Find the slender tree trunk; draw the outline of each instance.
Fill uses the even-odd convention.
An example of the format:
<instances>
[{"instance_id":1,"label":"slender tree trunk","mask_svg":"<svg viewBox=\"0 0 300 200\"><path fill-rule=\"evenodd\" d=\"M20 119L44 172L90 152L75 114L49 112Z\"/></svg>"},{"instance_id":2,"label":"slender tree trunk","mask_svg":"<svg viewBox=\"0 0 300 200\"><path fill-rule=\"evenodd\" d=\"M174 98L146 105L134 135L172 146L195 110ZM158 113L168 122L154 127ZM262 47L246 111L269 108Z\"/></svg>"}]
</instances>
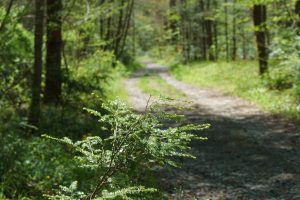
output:
<instances>
[{"instance_id":1,"label":"slender tree trunk","mask_svg":"<svg viewBox=\"0 0 300 200\"><path fill-rule=\"evenodd\" d=\"M124 16L124 7L123 9L125 2L125 0L120 0L120 6L121 8L119 12L118 23L117 28L116 26L117 31L115 40L113 41L115 42L114 47L114 51L117 56L119 55L120 49L119 47L122 40L122 31L123 33L125 26L124 28L126 17L125 15L125 20L123 16Z\"/></svg>"},{"instance_id":2,"label":"slender tree trunk","mask_svg":"<svg viewBox=\"0 0 300 200\"><path fill-rule=\"evenodd\" d=\"M47 0L47 43L46 50L47 48L46 63L46 80L45 93L45 97L44 101L48 104L56 104L60 103L61 97L62 74L61 73L61 62L62 40L62 29L61 31L62 25L61 17L62 5L62 0Z\"/></svg>"},{"instance_id":3,"label":"slender tree trunk","mask_svg":"<svg viewBox=\"0 0 300 200\"><path fill-rule=\"evenodd\" d=\"M104 39L104 20L102 15L100 15L99 18L99 34L101 39ZM99 5L100 6L102 6L105 2L105 0L100 0Z\"/></svg>"},{"instance_id":4,"label":"slender tree trunk","mask_svg":"<svg viewBox=\"0 0 300 200\"><path fill-rule=\"evenodd\" d=\"M178 40L177 30L178 28L178 22L173 18L171 17L177 14L176 13L177 0L169 0L170 17L173 19L170 20L170 26L169 24L172 33L172 37L171 39L173 44L177 44Z\"/></svg>"},{"instance_id":5,"label":"slender tree trunk","mask_svg":"<svg viewBox=\"0 0 300 200\"><path fill-rule=\"evenodd\" d=\"M42 59L43 37L43 30L44 16L45 0L35 0L35 27L34 48L34 61L32 83L32 93L31 104L29 114L29 124L33 125L38 127L40 118L40 105L41 91L42 69Z\"/></svg>"},{"instance_id":6,"label":"slender tree trunk","mask_svg":"<svg viewBox=\"0 0 300 200\"><path fill-rule=\"evenodd\" d=\"M130 26L132 15L135 3L135 0L131 0L128 5L127 12L125 18L125 22L123 23L125 23L123 31L121 36L120 51L118 56L117 54L117 58L119 58L123 53L125 47L128 34Z\"/></svg>"},{"instance_id":7,"label":"slender tree trunk","mask_svg":"<svg viewBox=\"0 0 300 200\"><path fill-rule=\"evenodd\" d=\"M186 1L187 0L181 0L181 32L182 38L183 54L185 62L188 62L189 60L189 46L187 28L187 13L186 8L187 10Z\"/></svg>"},{"instance_id":8,"label":"slender tree trunk","mask_svg":"<svg viewBox=\"0 0 300 200\"><path fill-rule=\"evenodd\" d=\"M206 40L209 52L209 60L214 61L215 59L212 47L213 47L213 21L211 19L207 19L205 20L206 34Z\"/></svg>"},{"instance_id":9,"label":"slender tree trunk","mask_svg":"<svg viewBox=\"0 0 300 200\"><path fill-rule=\"evenodd\" d=\"M295 4L295 12L297 16L297 20L296 24L297 24L298 31L297 32L299 36L300 34L300 0L297 0Z\"/></svg>"},{"instance_id":10,"label":"slender tree trunk","mask_svg":"<svg viewBox=\"0 0 300 200\"><path fill-rule=\"evenodd\" d=\"M255 28L255 32L257 47L259 62L259 71L260 75L262 75L267 72L268 68L268 54L267 35L268 35L266 26L267 14L267 10L266 5L260 4L258 4L253 6L253 19Z\"/></svg>"},{"instance_id":11,"label":"slender tree trunk","mask_svg":"<svg viewBox=\"0 0 300 200\"><path fill-rule=\"evenodd\" d=\"M112 17L114 16L109 16L107 20L106 20L105 41L108 42L110 43L107 44L106 44L104 49L107 50L111 50L112 48L112 44L109 44L111 43L112 35L113 34L112 31ZM110 0L109 3L113 3L114 1L115 0Z\"/></svg>"},{"instance_id":12,"label":"slender tree trunk","mask_svg":"<svg viewBox=\"0 0 300 200\"><path fill-rule=\"evenodd\" d=\"M216 19L213 24L214 41L215 49L215 60L218 60L219 54L219 49L218 34L218 23ZM218 2L216 1L214 1L214 6L216 10L218 7Z\"/></svg>"},{"instance_id":13,"label":"slender tree trunk","mask_svg":"<svg viewBox=\"0 0 300 200\"><path fill-rule=\"evenodd\" d=\"M225 0L225 8L224 6L225 12L225 38L226 54L226 61L229 62L229 38L228 34L229 36L228 31L228 4L227 6L228 0Z\"/></svg>"},{"instance_id":14,"label":"slender tree trunk","mask_svg":"<svg viewBox=\"0 0 300 200\"><path fill-rule=\"evenodd\" d=\"M200 24L201 26L201 40L202 58L203 60L207 60L207 49L206 32L205 19L203 15L201 18ZM205 11L205 5L203 0L200 0L199 8L200 6L200 12L204 13Z\"/></svg>"},{"instance_id":15,"label":"slender tree trunk","mask_svg":"<svg viewBox=\"0 0 300 200\"><path fill-rule=\"evenodd\" d=\"M232 28L232 60L235 61L237 56L237 45L236 30L236 18L235 11L236 13L235 6L236 2L237 1L233 0L233 11L234 15L233 13Z\"/></svg>"},{"instance_id":16,"label":"slender tree trunk","mask_svg":"<svg viewBox=\"0 0 300 200\"><path fill-rule=\"evenodd\" d=\"M215 60L218 60L219 54L219 48L218 43L219 45L218 38L218 26L216 20L214 23L214 37L215 51Z\"/></svg>"},{"instance_id":17,"label":"slender tree trunk","mask_svg":"<svg viewBox=\"0 0 300 200\"><path fill-rule=\"evenodd\" d=\"M244 60L248 59L247 58L247 43L245 31L245 26L244 24L241 30L242 44L243 59Z\"/></svg>"},{"instance_id":18,"label":"slender tree trunk","mask_svg":"<svg viewBox=\"0 0 300 200\"><path fill-rule=\"evenodd\" d=\"M10 0L9 4L4 17L0 25L0 33L4 30L6 23L11 11L14 1L15 0Z\"/></svg>"},{"instance_id":19,"label":"slender tree trunk","mask_svg":"<svg viewBox=\"0 0 300 200\"><path fill-rule=\"evenodd\" d=\"M208 57L209 55L209 60L214 61L215 59L214 55L213 42L213 26L214 22L211 18L207 17L206 16L205 21L206 35L206 39L207 45L209 52ZM207 1L207 6L206 10L209 11L210 9L210 1Z\"/></svg>"}]
</instances>

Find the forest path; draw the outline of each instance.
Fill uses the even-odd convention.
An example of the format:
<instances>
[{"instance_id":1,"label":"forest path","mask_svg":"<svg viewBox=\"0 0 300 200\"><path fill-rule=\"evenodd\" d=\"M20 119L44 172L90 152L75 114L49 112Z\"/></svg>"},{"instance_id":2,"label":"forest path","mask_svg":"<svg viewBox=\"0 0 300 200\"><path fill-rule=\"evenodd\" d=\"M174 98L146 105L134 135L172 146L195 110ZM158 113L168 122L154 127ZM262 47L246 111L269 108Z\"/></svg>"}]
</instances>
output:
<instances>
[{"instance_id":1,"label":"forest path","mask_svg":"<svg viewBox=\"0 0 300 200\"><path fill-rule=\"evenodd\" d=\"M223 94L219 92L191 86L174 79L168 72L168 68L154 64L150 62L145 62L146 67L140 70L129 79L125 83L130 99L137 110L144 109L149 96L141 91L138 86L139 78L148 73L157 73L169 84L181 91L192 101L192 109L179 112L185 115L190 123L209 123L213 126L202 135L208 137L208 141L193 141L192 150L197 160L184 159L182 169L167 170L161 172L162 179L161 184L170 195L170 199L276 199L300 199L300 124L291 123L279 117L275 118L268 114L261 111L253 105L241 99Z\"/></svg>"}]
</instances>

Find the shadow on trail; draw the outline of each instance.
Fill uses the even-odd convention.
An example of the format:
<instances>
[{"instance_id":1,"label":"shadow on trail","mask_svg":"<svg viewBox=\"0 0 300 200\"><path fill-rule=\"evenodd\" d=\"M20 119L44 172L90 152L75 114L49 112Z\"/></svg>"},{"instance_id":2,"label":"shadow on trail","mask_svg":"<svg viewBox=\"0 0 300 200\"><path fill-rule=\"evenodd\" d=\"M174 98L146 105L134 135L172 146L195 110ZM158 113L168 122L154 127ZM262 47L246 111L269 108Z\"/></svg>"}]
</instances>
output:
<instances>
[{"instance_id":1,"label":"shadow on trail","mask_svg":"<svg viewBox=\"0 0 300 200\"><path fill-rule=\"evenodd\" d=\"M165 181L171 183L170 188L174 187L182 189L184 199L196 197L198 199L273 199L296 199L300 198L300 164L299 160L300 156L299 146L295 145L286 134L288 130L278 129L271 125L267 125L261 120L261 116L255 116L240 120L216 115L201 115L201 109L183 113L187 116L189 122L196 123L209 123L213 126L202 135L210 138L206 141L197 141L193 142L192 147L193 152L197 159L193 160L188 159L182 160L183 165L182 169L178 169L171 172L169 177L166 177ZM281 145L281 142L287 140L292 146Z\"/></svg>"},{"instance_id":2,"label":"shadow on trail","mask_svg":"<svg viewBox=\"0 0 300 200\"><path fill-rule=\"evenodd\" d=\"M231 99L226 96L202 89L189 86L172 79L167 73L167 68L152 65L149 61L146 68L141 70L135 74L134 79L138 78L148 73L157 73L164 79L173 86L182 91L195 100L191 110L180 111L180 114L184 114L187 118L187 122L192 123L210 123L213 127L199 134L208 137L208 141L194 141L192 144L192 152L198 158L194 160L188 159L181 160L183 165L182 169L165 169L159 174L163 177L161 183L163 188L169 192L174 199L300 199L300 163L299 124L292 124L280 118L274 118L268 114L257 111L253 106L249 105L238 99ZM224 101L224 104L218 101Z\"/></svg>"}]
</instances>

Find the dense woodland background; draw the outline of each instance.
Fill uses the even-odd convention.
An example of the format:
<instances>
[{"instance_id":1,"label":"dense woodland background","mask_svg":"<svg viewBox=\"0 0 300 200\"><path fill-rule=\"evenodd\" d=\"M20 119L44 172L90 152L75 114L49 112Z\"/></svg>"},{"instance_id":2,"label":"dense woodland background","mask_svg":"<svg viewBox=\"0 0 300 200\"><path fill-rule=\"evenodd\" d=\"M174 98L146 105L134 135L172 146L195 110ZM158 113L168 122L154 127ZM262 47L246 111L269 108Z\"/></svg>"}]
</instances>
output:
<instances>
[{"instance_id":1,"label":"dense woodland background","mask_svg":"<svg viewBox=\"0 0 300 200\"><path fill-rule=\"evenodd\" d=\"M102 199L106 192L112 192L124 188L120 193L114 193L114 197L119 198L123 195L134 198L142 192L145 198L153 199L154 190L133 187L140 185L147 187L156 187L156 182L150 172L151 162L132 159L123 171L110 182L111 171L105 175L101 174L105 168L90 171L79 168L71 161L70 149L40 136L45 133L58 138L68 137L74 140L80 140L90 136L108 137L113 129L103 130L96 120L101 115L91 116L81 109L85 107L96 110L111 117L102 121L113 126L110 120L117 118L121 123L134 123L135 115L120 102L109 103L103 108L100 104L116 98L126 99L127 95L122 82L132 72L142 67L141 60L149 59L171 66L171 72L179 79L196 84L208 86L215 86L254 102L266 110L296 121L300 119L300 0L119 0L1 0L0 5L0 146L0 199L43 199L47 195L59 195L51 199L82 199L86 197ZM134 126L134 130L145 130L145 127L155 127L154 119L150 116L144 128ZM165 159L162 155L149 153L149 160L160 162ZM126 115L118 114L115 104L134 117L126 119ZM65 193L54 192L63 184L71 187L64 189ZM96 187L98 178L107 176L107 179L100 181L101 187ZM127 130L131 125L123 124L122 128ZM165 149L168 153L163 156L170 157L171 150ZM80 165L86 165L87 161L83 158ZM97 158L91 158L90 162L98 162ZM110 140L107 145L101 144L107 147L114 143ZM80 181L77 188L75 183L74 179ZM185 136L182 141L188 140L189 136ZM71 144L67 139L61 142ZM79 152L85 150L84 144ZM142 167L145 171L137 173ZM127 158L115 156L121 160ZM215 79L207 74L214 74ZM120 170L116 164L115 171ZM150 178L145 178L146 173Z\"/></svg>"}]
</instances>

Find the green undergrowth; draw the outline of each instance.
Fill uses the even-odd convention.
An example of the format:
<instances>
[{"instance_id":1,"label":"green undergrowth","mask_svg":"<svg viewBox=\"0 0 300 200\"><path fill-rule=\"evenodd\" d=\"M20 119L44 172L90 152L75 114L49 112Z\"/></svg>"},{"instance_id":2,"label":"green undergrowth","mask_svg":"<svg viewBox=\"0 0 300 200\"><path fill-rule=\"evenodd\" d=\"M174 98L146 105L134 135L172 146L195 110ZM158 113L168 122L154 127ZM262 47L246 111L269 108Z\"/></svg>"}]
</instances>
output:
<instances>
[{"instance_id":1,"label":"green undergrowth","mask_svg":"<svg viewBox=\"0 0 300 200\"><path fill-rule=\"evenodd\" d=\"M111 80L104 85L104 93L107 99L111 100L116 98L116 97L125 101L129 100L128 99L128 94L123 84L126 78L128 78L129 74L130 73L122 73L116 72L113 76Z\"/></svg>"},{"instance_id":2,"label":"green undergrowth","mask_svg":"<svg viewBox=\"0 0 300 200\"><path fill-rule=\"evenodd\" d=\"M116 61L113 55L108 52L98 51L79 60L69 62L69 71L65 74L62 95L62 103L58 106L41 104L41 113L40 126L37 132L33 134L28 128L27 118L28 102L29 97L24 95L20 95L22 99L27 100L22 104L23 108L20 112L15 112L16 105L11 105L9 101L1 99L0 112L0 161L3 161L0 165L0 199L45 199L42 194L49 193L61 185L69 185L74 180L82 180L86 178L94 178L90 171L84 171L76 166L70 159L70 150L66 147L62 147L58 144L54 144L43 138L37 137L42 134L48 134L54 137L67 137L73 140L81 140L89 136L97 136L106 137L107 131L100 126L96 126L97 119L83 111L83 107L87 107L100 110L104 115L108 112L99 108L102 101L118 98L123 100L127 100L127 93L124 87L123 81L139 66L134 63L129 66ZM79 188L91 187L90 185L80 182ZM95 99L95 95L102 98Z\"/></svg>"},{"instance_id":3,"label":"green undergrowth","mask_svg":"<svg viewBox=\"0 0 300 200\"><path fill-rule=\"evenodd\" d=\"M142 67L141 61L138 58L137 60L133 62L126 66L123 66L123 68L114 70L114 74L113 72L110 80L103 85L104 91L104 96L109 100L113 100L117 98L122 100L128 102L129 97L126 89L124 86L124 81L134 72Z\"/></svg>"},{"instance_id":4,"label":"green undergrowth","mask_svg":"<svg viewBox=\"0 0 300 200\"><path fill-rule=\"evenodd\" d=\"M177 65L173 66L171 71L174 76L178 79L193 85L198 86L216 89L245 99L256 104L263 110L277 114L283 115L289 118L296 119L300 119L300 109L299 100L297 104L297 96L295 91L293 88L281 90L268 89L268 80L259 78L257 63L249 61L240 61L238 62L233 62L229 63L223 62L215 62L213 63L209 62L193 63L186 65Z\"/></svg>"},{"instance_id":5,"label":"green undergrowth","mask_svg":"<svg viewBox=\"0 0 300 200\"><path fill-rule=\"evenodd\" d=\"M153 96L160 97L166 97L170 98L179 99L185 98L185 95L180 91L170 85L159 76L160 75L154 74L146 74L146 75L139 79L139 86L142 90L144 92Z\"/></svg>"}]
</instances>

